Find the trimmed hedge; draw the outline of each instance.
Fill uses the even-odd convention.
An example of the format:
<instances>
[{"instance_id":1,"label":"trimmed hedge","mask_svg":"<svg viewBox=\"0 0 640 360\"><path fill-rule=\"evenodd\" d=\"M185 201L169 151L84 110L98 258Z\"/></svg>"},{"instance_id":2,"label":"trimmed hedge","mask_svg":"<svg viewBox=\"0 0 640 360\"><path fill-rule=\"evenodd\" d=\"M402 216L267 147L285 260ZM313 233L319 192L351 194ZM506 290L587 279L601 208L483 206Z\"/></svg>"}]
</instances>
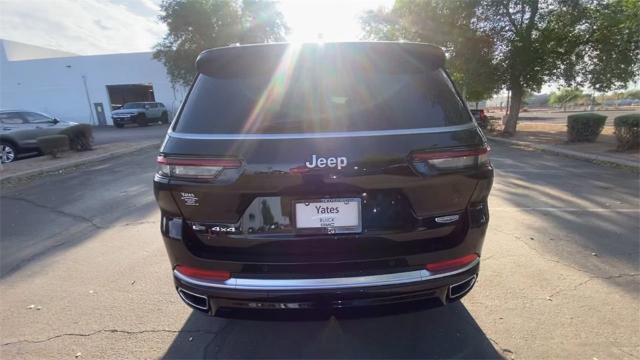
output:
<instances>
[{"instance_id":1,"label":"trimmed hedge","mask_svg":"<svg viewBox=\"0 0 640 360\"><path fill-rule=\"evenodd\" d=\"M57 158L60 153L69 150L69 138L65 135L52 135L48 136L38 137L36 140L38 146L43 153L49 155L53 158Z\"/></svg>"},{"instance_id":2,"label":"trimmed hedge","mask_svg":"<svg viewBox=\"0 0 640 360\"><path fill-rule=\"evenodd\" d=\"M616 117L614 120L615 133L618 145L618 150L626 150L640 147L640 113L633 113Z\"/></svg>"},{"instance_id":3,"label":"trimmed hedge","mask_svg":"<svg viewBox=\"0 0 640 360\"><path fill-rule=\"evenodd\" d=\"M567 134L569 142L595 142L600 133L602 132L607 116L595 113L580 113L567 116Z\"/></svg>"},{"instance_id":4,"label":"trimmed hedge","mask_svg":"<svg viewBox=\"0 0 640 360\"><path fill-rule=\"evenodd\" d=\"M87 124L78 124L71 127L67 128L62 131L62 134L66 135L69 139L69 144L71 149L75 151L86 151L92 149L92 142L93 138L92 131L92 127Z\"/></svg>"}]
</instances>

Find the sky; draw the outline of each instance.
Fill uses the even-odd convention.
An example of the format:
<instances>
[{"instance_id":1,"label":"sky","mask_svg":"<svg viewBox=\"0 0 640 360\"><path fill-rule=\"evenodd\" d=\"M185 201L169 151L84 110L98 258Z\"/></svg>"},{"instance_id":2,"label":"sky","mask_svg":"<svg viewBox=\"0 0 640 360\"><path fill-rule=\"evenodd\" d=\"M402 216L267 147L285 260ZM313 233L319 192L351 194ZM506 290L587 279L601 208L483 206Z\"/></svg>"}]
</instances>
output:
<instances>
[{"instance_id":1,"label":"sky","mask_svg":"<svg viewBox=\"0 0 640 360\"><path fill-rule=\"evenodd\" d=\"M150 51L166 32L166 27L158 20L160 0L0 0L0 38L86 55L112 53ZM383 6L390 7L394 0L281 0L279 6L291 30L288 41L315 41L321 33L325 41L353 40L359 39L361 34L358 18L365 10Z\"/></svg>"}]
</instances>

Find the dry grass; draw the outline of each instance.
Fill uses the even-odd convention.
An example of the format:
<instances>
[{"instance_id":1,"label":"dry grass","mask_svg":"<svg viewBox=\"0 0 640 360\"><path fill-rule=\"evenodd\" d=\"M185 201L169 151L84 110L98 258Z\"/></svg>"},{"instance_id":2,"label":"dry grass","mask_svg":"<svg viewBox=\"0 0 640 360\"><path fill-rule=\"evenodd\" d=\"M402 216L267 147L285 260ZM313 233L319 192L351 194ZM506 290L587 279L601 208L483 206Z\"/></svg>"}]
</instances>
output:
<instances>
[{"instance_id":1,"label":"dry grass","mask_svg":"<svg viewBox=\"0 0 640 360\"><path fill-rule=\"evenodd\" d=\"M567 143L566 125L562 124L523 123L518 125L518 129L516 139L526 140L545 143L562 144ZM597 143L609 144L615 147L616 141L614 133L614 128L611 126L606 126L598 138Z\"/></svg>"},{"instance_id":2,"label":"dry grass","mask_svg":"<svg viewBox=\"0 0 640 360\"><path fill-rule=\"evenodd\" d=\"M628 160L636 161L640 161L640 149L631 150L623 152L616 151L617 142L615 138L613 126L605 126L597 141L593 143L567 143L566 124L524 123L518 124L516 135L512 139L520 141L542 144L557 145L561 147L583 152L597 154L605 154ZM490 133L495 136L501 136L502 126L499 120L493 120L494 129Z\"/></svg>"}]
</instances>

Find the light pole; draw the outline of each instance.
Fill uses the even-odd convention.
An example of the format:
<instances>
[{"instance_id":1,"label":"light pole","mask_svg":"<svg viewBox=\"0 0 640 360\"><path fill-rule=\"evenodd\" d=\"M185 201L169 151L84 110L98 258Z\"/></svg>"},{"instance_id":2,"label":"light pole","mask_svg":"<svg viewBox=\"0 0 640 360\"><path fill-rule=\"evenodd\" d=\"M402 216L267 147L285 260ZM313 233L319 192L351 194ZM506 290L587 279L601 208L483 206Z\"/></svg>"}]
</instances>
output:
<instances>
[{"instance_id":1,"label":"light pole","mask_svg":"<svg viewBox=\"0 0 640 360\"><path fill-rule=\"evenodd\" d=\"M95 119L93 114L92 105L90 98L90 97L87 84L86 75L85 75L80 76L82 77L84 87L87 100L89 108L91 124L94 125L95 125Z\"/></svg>"}]
</instances>

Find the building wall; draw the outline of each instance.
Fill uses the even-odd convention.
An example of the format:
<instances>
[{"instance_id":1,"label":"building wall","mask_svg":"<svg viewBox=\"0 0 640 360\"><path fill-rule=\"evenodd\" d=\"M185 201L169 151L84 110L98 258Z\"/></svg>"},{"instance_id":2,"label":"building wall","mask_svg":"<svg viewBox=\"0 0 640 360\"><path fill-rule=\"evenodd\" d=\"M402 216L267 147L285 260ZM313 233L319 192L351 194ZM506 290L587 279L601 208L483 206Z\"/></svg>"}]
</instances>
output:
<instances>
[{"instance_id":1,"label":"building wall","mask_svg":"<svg viewBox=\"0 0 640 360\"><path fill-rule=\"evenodd\" d=\"M0 109L25 109L38 111L53 115L59 119L83 123L98 124L93 103L103 103L107 124L112 125L110 117L111 113L107 85L134 84L152 84L156 101L164 103L173 116L186 92L184 88L173 89L163 64L153 59L151 52L139 53L115 54L88 56L75 56L28 60L12 61L8 60L4 47L0 45Z\"/></svg>"},{"instance_id":2,"label":"building wall","mask_svg":"<svg viewBox=\"0 0 640 360\"><path fill-rule=\"evenodd\" d=\"M6 58L10 61L28 60L50 58L62 57L77 56L78 54L69 52L22 43L4 39L0 39L0 45L3 47Z\"/></svg>"}]
</instances>

